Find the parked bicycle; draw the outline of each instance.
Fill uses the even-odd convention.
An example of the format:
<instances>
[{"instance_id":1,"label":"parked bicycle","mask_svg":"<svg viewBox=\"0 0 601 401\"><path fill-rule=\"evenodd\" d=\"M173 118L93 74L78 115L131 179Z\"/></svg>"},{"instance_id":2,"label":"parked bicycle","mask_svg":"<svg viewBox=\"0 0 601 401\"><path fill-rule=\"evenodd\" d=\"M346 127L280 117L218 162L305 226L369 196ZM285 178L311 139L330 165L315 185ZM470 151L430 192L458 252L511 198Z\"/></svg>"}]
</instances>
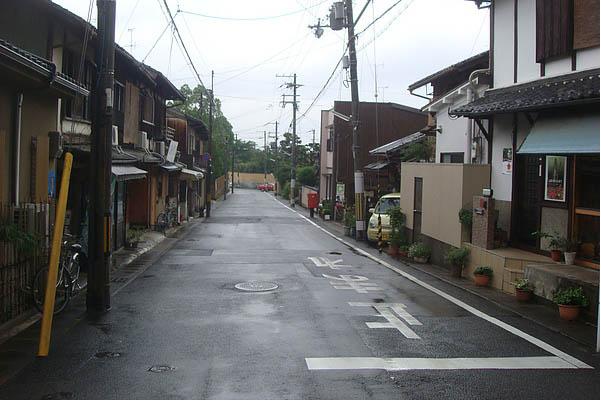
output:
<instances>
[{"instance_id":1,"label":"parked bicycle","mask_svg":"<svg viewBox=\"0 0 601 401\"><path fill-rule=\"evenodd\" d=\"M84 263L85 256L82 252L82 247L71 235L65 235L65 239L62 244L59 262L54 309L54 314L58 314L64 310L72 297L83 288L79 285L79 277L82 263ZM48 276L48 267L45 267L36 273L32 286L32 294L35 307L42 313Z\"/></svg>"},{"instance_id":2,"label":"parked bicycle","mask_svg":"<svg viewBox=\"0 0 601 401\"><path fill-rule=\"evenodd\" d=\"M172 208L168 208L157 216L157 225L156 223L157 230L164 233L167 229L172 227L177 224L177 207Z\"/></svg>"}]
</instances>

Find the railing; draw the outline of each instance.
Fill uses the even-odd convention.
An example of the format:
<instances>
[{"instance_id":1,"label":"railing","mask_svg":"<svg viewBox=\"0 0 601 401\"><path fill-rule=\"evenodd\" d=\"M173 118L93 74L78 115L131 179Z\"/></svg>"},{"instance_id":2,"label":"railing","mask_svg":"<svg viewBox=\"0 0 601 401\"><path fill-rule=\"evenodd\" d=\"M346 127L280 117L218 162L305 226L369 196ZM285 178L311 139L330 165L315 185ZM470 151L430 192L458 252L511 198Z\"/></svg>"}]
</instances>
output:
<instances>
[{"instance_id":1,"label":"railing","mask_svg":"<svg viewBox=\"0 0 601 401\"><path fill-rule=\"evenodd\" d=\"M4 323L19 316L33 307L31 294L29 288L37 270L47 265L49 251L49 236L50 206L46 204L24 204L17 206L0 204L0 324Z\"/></svg>"}]
</instances>

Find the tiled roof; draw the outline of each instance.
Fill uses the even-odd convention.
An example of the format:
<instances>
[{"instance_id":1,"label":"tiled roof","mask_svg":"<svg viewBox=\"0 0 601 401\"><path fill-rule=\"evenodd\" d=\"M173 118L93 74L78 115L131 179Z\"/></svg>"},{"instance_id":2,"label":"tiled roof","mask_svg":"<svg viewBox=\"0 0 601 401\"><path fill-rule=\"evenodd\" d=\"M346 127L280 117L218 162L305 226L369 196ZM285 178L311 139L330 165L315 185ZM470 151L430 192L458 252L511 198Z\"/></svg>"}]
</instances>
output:
<instances>
[{"instance_id":1,"label":"tiled roof","mask_svg":"<svg viewBox=\"0 0 601 401\"><path fill-rule=\"evenodd\" d=\"M8 57L21 65L34 69L43 75L47 76L49 82L55 82L64 86L71 90L85 95L90 94L88 90L75 80L64 74L57 71L56 65L50 61L38 56L19 47L3 39L0 39L0 52L6 57Z\"/></svg>"},{"instance_id":2,"label":"tiled roof","mask_svg":"<svg viewBox=\"0 0 601 401\"><path fill-rule=\"evenodd\" d=\"M488 66L489 51L488 50L444 68L410 85L408 88L411 91L423 86L447 74L461 70L470 70L478 67L485 68Z\"/></svg>"},{"instance_id":3,"label":"tiled roof","mask_svg":"<svg viewBox=\"0 0 601 401\"><path fill-rule=\"evenodd\" d=\"M468 104L451 111L452 114L463 116L481 116L522 111L533 111L568 105L599 102L599 69L594 69L538 80L532 82L486 91L484 96Z\"/></svg>"},{"instance_id":4,"label":"tiled roof","mask_svg":"<svg viewBox=\"0 0 601 401\"><path fill-rule=\"evenodd\" d=\"M422 139L426 137L426 134L421 132L417 132L401 138L389 143L376 148L369 151L370 155L385 155L393 153L401 149L405 146Z\"/></svg>"}]
</instances>

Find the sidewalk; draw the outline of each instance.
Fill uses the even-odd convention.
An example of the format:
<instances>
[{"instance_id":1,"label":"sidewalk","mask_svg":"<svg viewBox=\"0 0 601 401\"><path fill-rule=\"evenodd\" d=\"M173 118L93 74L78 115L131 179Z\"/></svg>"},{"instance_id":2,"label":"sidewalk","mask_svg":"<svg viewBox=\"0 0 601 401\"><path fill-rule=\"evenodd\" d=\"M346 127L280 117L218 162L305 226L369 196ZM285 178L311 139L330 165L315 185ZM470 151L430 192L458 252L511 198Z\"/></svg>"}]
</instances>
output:
<instances>
[{"instance_id":1,"label":"sidewalk","mask_svg":"<svg viewBox=\"0 0 601 401\"><path fill-rule=\"evenodd\" d=\"M595 351L596 345L597 327L581 321L570 322L564 321L559 318L556 305L546 300L539 298L529 303L519 303L513 296L489 287L478 287L469 279L452 277L449 270L442 267L430 264L417 264L406 258L400 260L393 258L384 252L380 253L365 242L357 241L353 238L344 236L344 228L342 223L333 221L324 221L316 214L312 221L330 232L363 249L373 255L399 267L409 267L434 277L448 284L493 303L500 308L504 309L554 332L561 334ZM303 207L297 206L295 210L309 218L309 211Z\"/></svg>"}]
</instances>

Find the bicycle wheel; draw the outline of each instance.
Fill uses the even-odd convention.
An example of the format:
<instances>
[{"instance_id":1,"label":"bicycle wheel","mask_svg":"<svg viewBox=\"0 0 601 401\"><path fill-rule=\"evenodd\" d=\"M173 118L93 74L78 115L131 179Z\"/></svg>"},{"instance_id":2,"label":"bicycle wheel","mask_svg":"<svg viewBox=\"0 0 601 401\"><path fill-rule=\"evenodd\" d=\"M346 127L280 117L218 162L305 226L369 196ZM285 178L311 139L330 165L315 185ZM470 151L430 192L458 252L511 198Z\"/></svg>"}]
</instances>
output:
<instances>
[{"instance_id":1,"label":"bicycle wheel","mask_svg":"<svg viewBox=\"0 0 601 401\"><path fill-rule=\"evenodd\" d=\"M164 232L167 227L168 223L167 215L164 213L160 213L157 217L157 227L159 230L160 231Z\"/></svg>"},{"instance_id":2,"label":"bicycle wheel","mask_svg":"<svg viewBox=\"0 0 601 401\"><path fill-rule=\"evenodd\" d=\"M56 291L54 309L54 314L57 314L63 311L67 305L69 301L71 293L70 289L71 287L71 278L68 272L63 268L59 273L56 286ZM32 292L34 305L38 311L43 312L43 308L48 272L48 268L44 268L36 274L32 287Z\"/></svg>"}]
</instances>

